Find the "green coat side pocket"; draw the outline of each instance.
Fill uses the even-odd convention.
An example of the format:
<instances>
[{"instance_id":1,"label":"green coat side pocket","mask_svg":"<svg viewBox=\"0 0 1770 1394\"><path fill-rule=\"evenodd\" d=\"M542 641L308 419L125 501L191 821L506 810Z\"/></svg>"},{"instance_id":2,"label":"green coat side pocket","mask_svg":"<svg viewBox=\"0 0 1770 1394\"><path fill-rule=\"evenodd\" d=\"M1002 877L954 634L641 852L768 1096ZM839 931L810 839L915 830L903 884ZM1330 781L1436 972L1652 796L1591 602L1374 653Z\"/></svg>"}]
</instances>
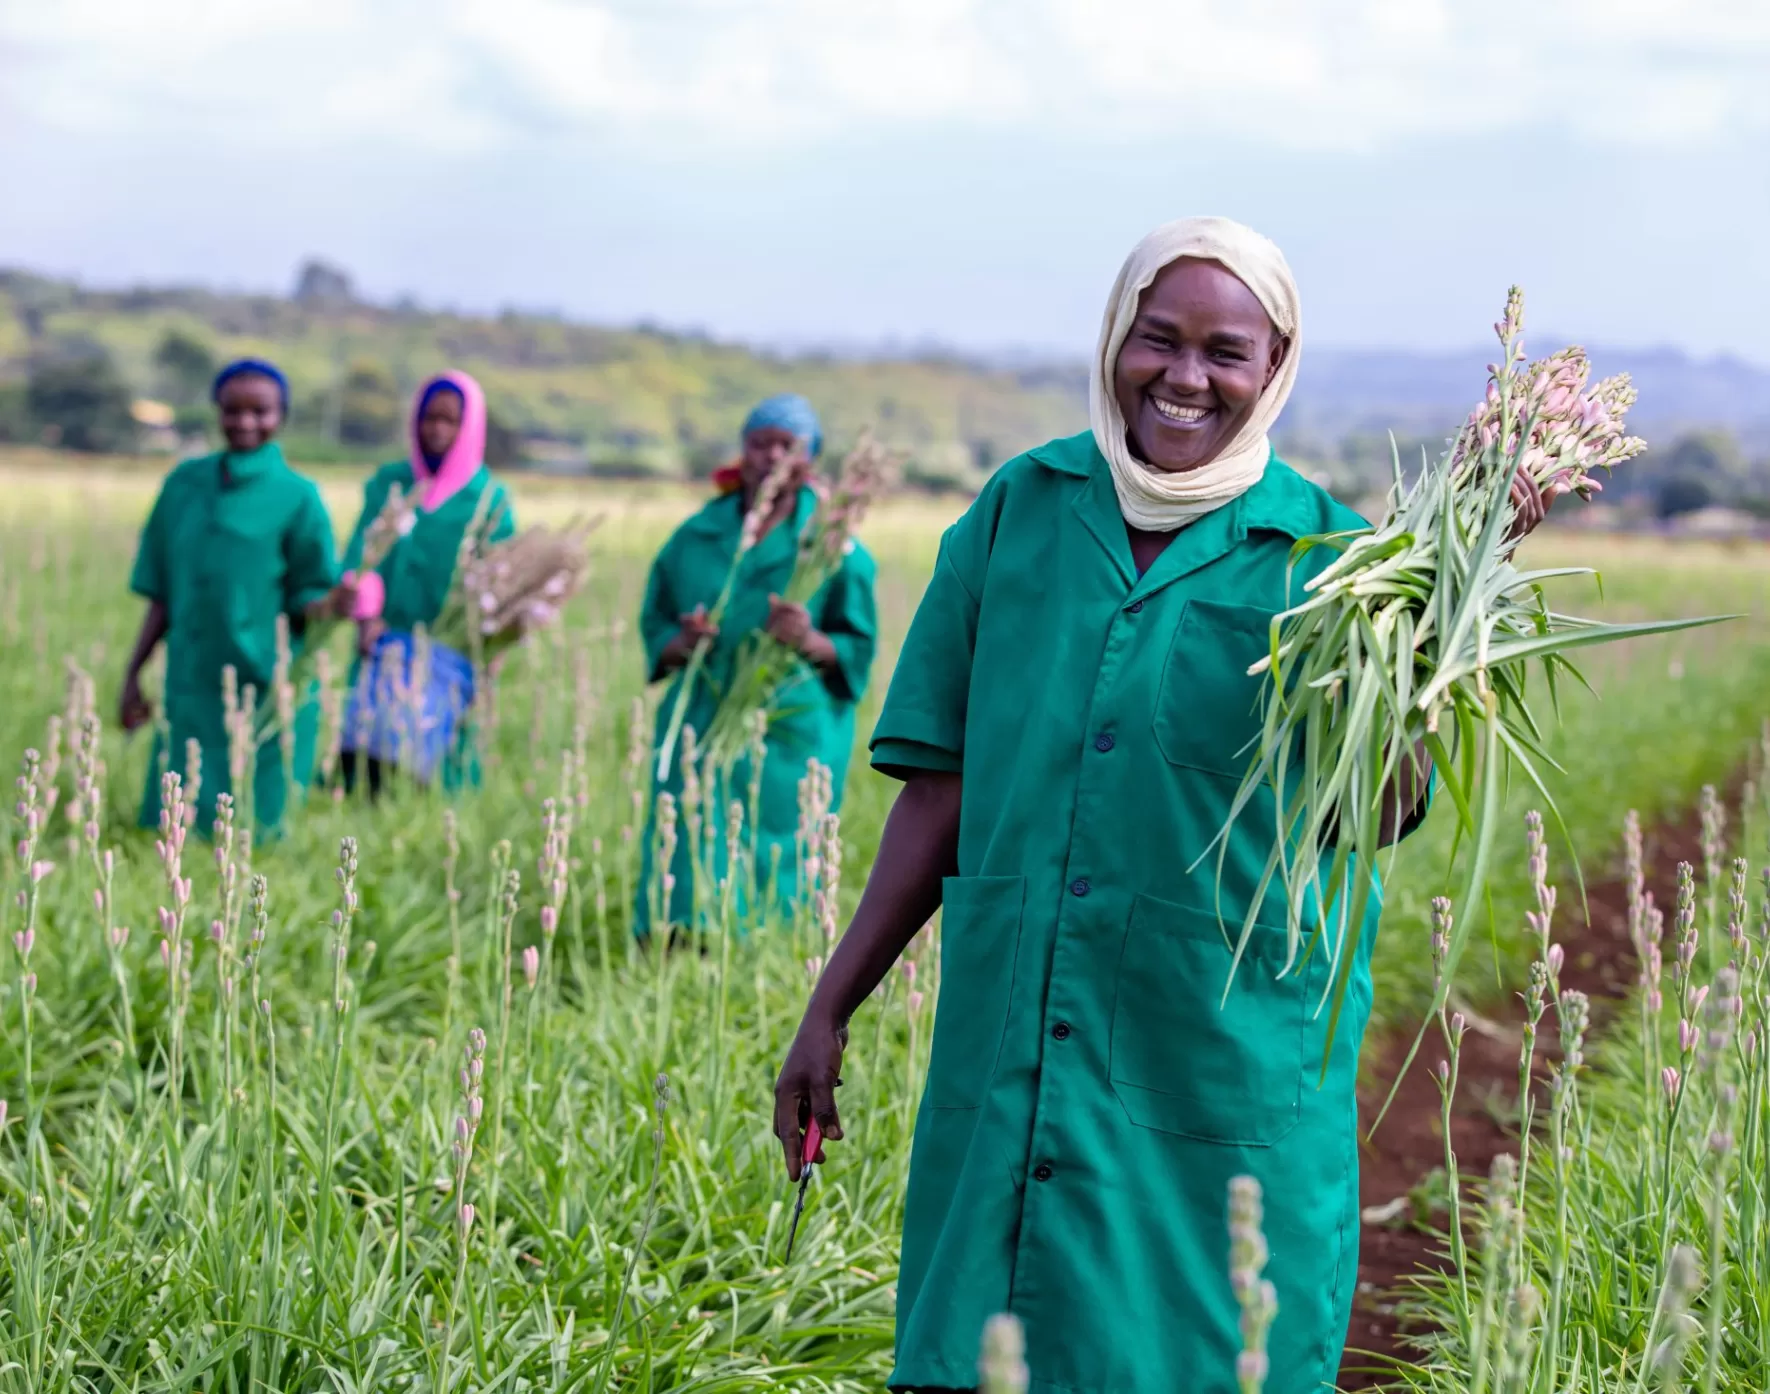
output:
<instances>
[{"instance_id":1,"label":"green coat side pocket","mask_svg":"<svg viewBox=\"0 0 1770 1394\"><path fill-rule=\"evenodd\" d=\"M927 1093L928 1106L939 1108L972 1108L982 1103L994 1074L1005 1032L1020 936L1026 882L1023 877L958 877L944 881L941 927L941 979Z\"/></svg>"}]
</instances>

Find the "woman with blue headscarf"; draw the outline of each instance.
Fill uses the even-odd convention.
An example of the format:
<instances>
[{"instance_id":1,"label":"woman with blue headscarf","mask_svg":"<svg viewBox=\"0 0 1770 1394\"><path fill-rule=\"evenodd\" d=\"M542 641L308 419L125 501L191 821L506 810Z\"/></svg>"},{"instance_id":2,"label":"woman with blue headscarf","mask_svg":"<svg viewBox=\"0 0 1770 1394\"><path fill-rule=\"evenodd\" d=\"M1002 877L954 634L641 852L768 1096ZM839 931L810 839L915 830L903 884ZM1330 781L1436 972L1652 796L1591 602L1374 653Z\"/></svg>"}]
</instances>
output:
<instances>
[{"instance_id":1,"label":"woman with blue headscarf","mask_svg":"<svg viewBox=\"0 0 1770 1394\"><path fill-rule=\"evenodd\" d=\"M225 672L231 668L239 694L251 687L261 710L274 702L279 620L287 619L293 653L297 653L308 617L347 615L354 602L354 588L339 586L332 524L315 484L289 467L274 437L288 411L288 384L279 369L260 359L241 359L223 368L212 386L226 449L179 464L166 479L143 530L130 585L149 605L126 670L119 711L124 730L136 730L154 717L140 687L140 672L155 648L165 640L164 721L159 725L140 814L141 825L154 828L161 817L161 773L170 768L192 783L186 758L194 743L201 760L195 829L208 835L220 793L234 791L240 824L268 831L279 823L287 795L285 754L278 739L259 743L257 729L242 731L253 766L253 800L248 806L230 786L230 738L223 694ZM296 710L292 763L295 781L304 785L312 766L319 713L309 701Z\"/></svg>"},{"instance_id":2,"label":"woman with blue headscarf","mask_svg":"<svg viewBox=\"0 0 1770 1394\"><path fill-rule=\"evenodd\" d=\"M876 646L873 558L858 543L846 554L838 570L805 606L781 600L794 569L799 535L815 513L818 496L808 481L822 446L821 425L804 397L782 394L759 403L743 424L741 457L714 477L721 494L680 526L653 562L640 619L649 681L672 680L659 707L657 741L662 743L698 645L708 645L685 705L684 726L705 732L734 670L743 639L763 630L796 652L809 672L769 721L754 838L759 883L768 882L776 906L790 908L797 897L799 785L813 759L830 771L831 812L839 808L855 734L855 708L864 695ZM674 878L667 913L672 926L693 922L693 869L686 837L679 835L671 871ZM643 935L650 928L651 825L647 825L644 878L635 905L636 929ZM724 809L704 810L714 861L723 867ZM681 760L671 760L667 776L654 793L682 794ZM730 794L742 795L747 810L751 771L735 769ZM717 625L709 618L730 577L732 585Z\"/></svg>"}]
</instances>

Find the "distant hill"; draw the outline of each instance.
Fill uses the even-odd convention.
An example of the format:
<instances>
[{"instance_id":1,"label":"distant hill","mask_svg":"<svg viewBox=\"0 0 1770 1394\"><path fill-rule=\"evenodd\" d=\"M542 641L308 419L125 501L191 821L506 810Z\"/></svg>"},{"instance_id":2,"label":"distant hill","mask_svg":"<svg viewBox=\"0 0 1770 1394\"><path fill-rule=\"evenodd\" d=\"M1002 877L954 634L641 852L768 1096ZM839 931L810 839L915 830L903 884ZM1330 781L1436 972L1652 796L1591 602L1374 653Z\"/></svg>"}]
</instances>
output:
<instances>
[{"instance_id":1,"label":"distant hill","mask_svg":"<svg viewBox=\"0 0 1770 1394\"><path fill-rule=\"evenodd\" d=\"M348 282L335 275L315 294L316 277L304 271L302 299L218 293L196 288L89 289L15 270L0 270L0 382L22 383L33 357L70 343L104 345L135 392L152 397L166 390L162 346L173 331L200 342L217 361L247 353L273 357L291 377L293 432L313 458L327 434L345 455L386 455L388 444L338 442L336 401L381 386L401 403L429 373L456 366L480 378L495 416L552 468L634 473L705 473L732 453L742 416L761 396L784 390L802 391L819 406L830 441L839 447L869 425L887 442L909 451L911 475L971 484L1013 454L1086 424L1085 399L1047 372L986 367L943 356L857 361L826 354L779 355L661 329L598 327L514 311L488 318L349 300Z\"/></svg>"},{"instance_id":2,"label":"distant hill","mask_svg":"<svg viewBox=\"0 0 1770 1394\"><path fill-rule=\"evenodd\" d=\"M988 360L933 348L772 352L651 327L609 328L518 312L483 317L354 300L346 273L316 264L303 268L292 297L221 293L186 287L101 290L0 269L0 387L21 382L31 359L63 343L96 341L111 352L131 390L146 397L167 392L165 339L176 330L218 359L249 352L274 356L290 375L294 390L293 431L313 453L328 446L346 456L386 454L385 441L340 439L338 406L354 392L381 391L386 409L363 419L398 421L403 400L423 377L446 366L462 367L482 379L499 422L533 460L550 468L645 473L703 473L728 454L744 412L759 396L791 387L816 401L837 446L868 425L911 453L914 474L972 484L1001 461L1039 441L1084 428L1087 420L1085 363L1014 355ZM1376 439L1443 440L1472 404L1484 381L1487 351L1426 352L1311 348L1279 434L1293 457L1366 466ZM1756 457L1770 455L1770 370L1730 357L1697 359L1674 349L1593 348L1598 372L1631 371L1641 392L1633 420L1656 442L1695 428L1722 428ZM1566 341L1544 334L1531 342L1539 351Z\"/></svg>"}]
</instances>

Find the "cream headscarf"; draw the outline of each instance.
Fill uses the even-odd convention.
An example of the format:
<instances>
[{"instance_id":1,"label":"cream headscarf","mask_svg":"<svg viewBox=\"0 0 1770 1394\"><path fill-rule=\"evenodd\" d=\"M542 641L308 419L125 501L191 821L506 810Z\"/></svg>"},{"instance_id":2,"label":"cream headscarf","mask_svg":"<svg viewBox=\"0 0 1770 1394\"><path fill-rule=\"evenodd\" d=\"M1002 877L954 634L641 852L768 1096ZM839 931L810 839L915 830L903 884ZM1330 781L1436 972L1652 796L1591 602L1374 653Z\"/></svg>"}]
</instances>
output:
<instances>
[{"instance_id":1,"label":"cream headscarf","mask_svg":"<svg viewBox=\"0 0 1770 1394\"><path fill-rule=\"evenodd\" d=\"M1243 494L1261 479L1270 456L1269 431L1293 389L1300 355L1300 307L1297 289L1284 256L1274 243L1243 225L1221 217L1191 217L1169 223L1148 234L1130 253L1114 284L1091 373L1090 419L1096 442L1109 464L1123 516L1134 527L1150 531L1173 531ZM1291 341L1284 361L1239 432L1215 458L1194 470L1164 474L1134 457L1113 388L1116 360L1136 315L1141 294L1167 265L1186 257L1218 262L1248 286L1259 300L1279 333Z\"/></svg>"}]
</instances>

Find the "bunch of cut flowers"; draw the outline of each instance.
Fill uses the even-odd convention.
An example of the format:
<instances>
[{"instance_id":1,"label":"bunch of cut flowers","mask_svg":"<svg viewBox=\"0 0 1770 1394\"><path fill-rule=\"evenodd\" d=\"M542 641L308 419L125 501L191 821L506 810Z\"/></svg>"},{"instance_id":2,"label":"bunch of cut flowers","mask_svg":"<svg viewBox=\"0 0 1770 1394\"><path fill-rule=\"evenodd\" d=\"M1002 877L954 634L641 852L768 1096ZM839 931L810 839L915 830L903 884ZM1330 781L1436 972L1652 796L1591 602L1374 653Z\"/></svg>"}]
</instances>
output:
<instances>
[{"instance_id":1,"label":"bunch of cut flowers","mask_svg":"<svg viewBox=\"0 0 1770 1394\"><path fill-rule=\"evenodd\" d=\"M1385 829L1401 824L1400 791L1421 784L1426 759L1459 822L1451 863L1466 854L1461 904L1476 906L1484 886L1508 773L1521 772L1559 821L1545 778L1556 769L1525 679L1534 664L1552 710L1559 680L1583 681L1567 654L1578 648L1717 622L1718 617L1612 625L1551 610L1544 585L1567 577L1595 575L1588 567L1522 570L1515 563L1513 483L1528 475L1547 502L1568 493L1587 498L1601 487L1593 471L1608 471L1642 451L1644 442L1625 433L1624 416L1637 395L1625 375L1589 384L1589 363L1579 347L1527 363L1522 340L1522 295L1514 287L1496 330L1502 349L1483 398L1438 461L1426 461L1410 486L1397 463L1387 515L1379 526L1302 539L1292 553L1292 565L1316 547L1340 554L1304 586L1304 600L1272 621L1270 653L1249 671L1260 675L1262 728L1216 847L1220 876L1229 832L1260 790L1273 790L1276 822L1269 860L1234 945L1238 967L1268 889L1277 883L1286 900L1287 974L1318 952L1329 966L1320 1006L1329 1006L1329 1045L1343 1004ZM1433 1010L1441 1008L1476 915L1465 914L1451 939Z\"/></svg>"},{"instance_id":2,"label":"bunch of cut flowers","mask_svg":"<svg viewBox=\"0 0 1770 1394\"><path fill-rule=\"evenodd\" d=\"M710 627L717 629L730 602L742 564L760 540L765 522L771 517L782 494L790 487L805 463L803 454L789 453L777 463L759 485L741 526L739 541L717 597L705 616ZM710 636L698 640L677 684L670 717L658 748L656 779L660 787L668 779L675 750L681 738L690 696L702 678L713 640Z\"/></svg>"},{"instance_id":3,"label":"bunch of cut flowers","mask_svg":"<svg viewBox=\"0 0 1770 1394\"><path fill-rule=\"evenodd\" d=\"M430 633L433 641L469 655L477 667L492 662L528 634L550 625L588 577L588 539L601 519L573 518L562 529L536 524L501 542L483 542L489 528L469 528L458 557L449 595Z\"/></svg>"},{"instance_id":4,"label":"bunch of cut flowers","mask_svg":"<svg viewBox=\"0 0 1770 1394\"><path fill-rule=\"evenodd\" d=\"M886 489L893 470L892 456L865 431L843 461L832 487L813 483L820 495L817 507L799 535L793 572L781 596L782 601L807 607L836 574L855 545L855 533L877 497ZM746 636L738 655L731 679L710 722L702 747L713 768L729 768L749 750L754 712L764 712L771 720L784 714L778 699L805 675L806 663L799 653L765 630Z\"/></svg>"}]
</instances>

